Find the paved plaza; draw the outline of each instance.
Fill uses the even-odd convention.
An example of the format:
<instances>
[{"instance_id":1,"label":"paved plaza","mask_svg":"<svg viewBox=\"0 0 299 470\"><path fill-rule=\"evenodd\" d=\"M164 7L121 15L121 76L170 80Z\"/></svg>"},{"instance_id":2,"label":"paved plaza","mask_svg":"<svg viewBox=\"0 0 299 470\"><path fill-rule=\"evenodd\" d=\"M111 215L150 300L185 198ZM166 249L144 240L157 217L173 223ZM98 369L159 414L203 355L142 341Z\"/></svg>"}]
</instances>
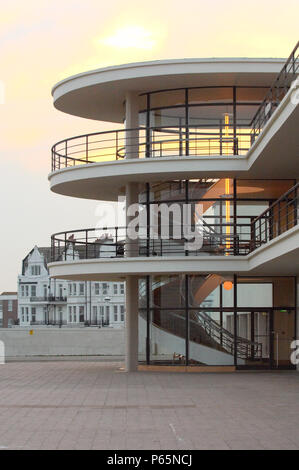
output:
<instances>
[{"instance_id":1,"label":"paved plaza","mask_svg":"<svg viewBox=\"0 0 299 470\"><path fill-rule=\"evenodd\" d=\"M0 449L245 449L299 449L299 373L294 371L270 372L202 373L147 372L125 373L120 362L103 362L85 361L10 362L0 366Z\"/></svg>"}]
</instances>

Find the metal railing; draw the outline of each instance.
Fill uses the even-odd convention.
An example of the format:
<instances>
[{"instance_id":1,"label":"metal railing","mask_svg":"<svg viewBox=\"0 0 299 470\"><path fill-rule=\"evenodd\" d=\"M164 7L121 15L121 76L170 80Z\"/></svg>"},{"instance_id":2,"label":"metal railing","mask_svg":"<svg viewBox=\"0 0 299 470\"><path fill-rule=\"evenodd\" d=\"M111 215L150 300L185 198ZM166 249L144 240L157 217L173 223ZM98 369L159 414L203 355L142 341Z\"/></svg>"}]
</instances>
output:
<instances>
[{"instance_id":1,"label":"metal railing","mask_svg":"<svg viewBox=\"0 0 299 470\"><path fill-rule=\"evenodd\" d=\"M207 334L219 344L222 348L226 350L229 354L234 355L235 345L236 341L236 347L237 357L244 359L249 359L247 358L253 357L257 359L261 359L263 354L262 349L262 343L251 341L243 337L236 336L228 330L223 327L209 316L206 312L198 311L196 313L199 324L203 327Z\"/></svg>"},{"instance_id":2,"label":"metal railing","mask_svg":"<svg viewBox=\"0 0 299 470\"><path fill-rule=\"evenodd\" d=\"M252 246L251 229L251 224L235 224L210 224L202 225L197 235L198 238L191 239L183 234L190 233L190 226L181 225L172 227L174 233L181 233L181 236L161 236L154 226L150 227L150 236L147 236L147 227L140 227L137 240L130 239L130 230L126 227L112 227L94 228L56 233L51 238L51 261L72 261L81 259L110 258L120 258L127 255L131 257L178 256L199 256L204 254L217 255L245 255L261 244L257 237L254 238L254 247ZM231 233L225 233L227 226ZM241 233L234 234L234 229Z\"/></svg>"},{"instance_id":3,"label":"metal railing","mask_svg":"<svg viewBox=\"0 0 299 470\"><path fill-rule=\"evenodd\" d=\"M253 241L252 246L256 248L254 240L258 240L260 244L269 242L271 240L297 225L299 220L299 201L298 197L299 183L297 183L277 200L261 214L252 221L252 239Z\"/></svg>"},{"instance_id":4,"label":"metal railing","mask_svg":"<svg viewBox=\"0 0 299 470\"><path fill-rule=\"evenodd\" d=\"M133 240L131 228L118 226L75 230L57 233L51 236L51 261L58 261L101 258L117 258L127 256L133 257L176 256L199 256L205 254L223 256L231 255L238 256L246 255L267 242L298 224L299 214L299 207L298 196L299 182L285 193L261 214L249 223L208 223L203 219L204 223L194 226L186 225L150 226L139 227L138 233L134 234L137 238ZM162 227L167 227L167 235L161 233ZM190 238L190 234L196 232L196 237Z\"/></svg>"},{"instance_id":5,"label":"metal railing","mask_svg":"<svg viewBox=\"0 0 299 470\"><path fill-rule=\"evenodd\" d=\"M69 138L56 143L52 148L52 171L74 166L109 161L114 161L126 158L153 158L171 156L197 156L238 155L245 154L251 146L252 140L249 130L240 131L235 136L231 128L229 135L225 135L221 129L212 129L208 131L190 128L168 127L153 127L149 128L139 127L131 129L124 129L88 134Z\"/></svg>"},{"instance_id":6,"label":"metal railing","mask_svg":"<svg viewBox=\"0 0 299 470\"><path fill-rule=\"evenodd\" d=\"M251 130L252 138L252 142L258 136L265 125L279 105L282 100L289 90L292 83L296 78L299 73L299 41L296 45L272 86L267 93L265 98L253 118L251 124L252 132Z\"/></svg>"},{"instance_id":7,"label":"metal railing","mask_svg":"<svg viewBox=\"0 0 299 470\"><path fill-rule=\"evenodd\" d=\"M63 296L55 296L49 295L51 296L30 297L30 302L49 302L47 303L54 302L65 302L67 301L67 297Z\"/></svg>"}]
</instances>

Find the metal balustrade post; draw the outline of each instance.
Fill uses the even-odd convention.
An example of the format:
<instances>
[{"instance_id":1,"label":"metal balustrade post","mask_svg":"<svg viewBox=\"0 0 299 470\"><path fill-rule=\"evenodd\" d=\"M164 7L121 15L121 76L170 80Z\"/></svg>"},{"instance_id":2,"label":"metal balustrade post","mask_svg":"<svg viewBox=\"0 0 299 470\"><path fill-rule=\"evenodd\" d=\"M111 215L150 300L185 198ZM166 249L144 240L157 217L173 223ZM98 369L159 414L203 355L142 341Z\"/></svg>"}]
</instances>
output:
<instances>
[{"instance_id":1,"label":"metal balustrade post","mask_svg":"<svg viewBox=\"0 0 299 470\"><path fill-rule=\"evenodd\" d=\"M118 160L118 148L119 144L118 139L118 131L116 131L115 136L115 142L116 156L115 154L116 160Z\"/></svg>"},{"instance_id":2,"label":"metal balustrade post","mask_svg":"<svg viewBox=\"0 0 299 470\"><path fill-rule=\"evenodd\" d=\"M85 230L85 259L88 259L88 232L89 231ZM74 254L74 247L73 249L73 256Z\"/></svg>"},{"instance_id":3,"label":"metal balustrade post","mask_svg":"<svg viewBox=\"0 0 299 470\"><path fill-rule=\"evenodd\" d=\"M115 227L115 255L117 258L118 252L118 227Z\"/></svg>"},{"instance_id":4,"label":"metal balustrade post","mask_svg":"<svg viewBox=\"0 0 299 470\"><path fill-rule=\"evenodd\" d=\"M188 104L189 98L188 93L188 89L185 89L185 127L186 131L185 133L186 145L185 143L186 156L190 155L189 154L189 102Z\"/></svg>"}]
</instances>

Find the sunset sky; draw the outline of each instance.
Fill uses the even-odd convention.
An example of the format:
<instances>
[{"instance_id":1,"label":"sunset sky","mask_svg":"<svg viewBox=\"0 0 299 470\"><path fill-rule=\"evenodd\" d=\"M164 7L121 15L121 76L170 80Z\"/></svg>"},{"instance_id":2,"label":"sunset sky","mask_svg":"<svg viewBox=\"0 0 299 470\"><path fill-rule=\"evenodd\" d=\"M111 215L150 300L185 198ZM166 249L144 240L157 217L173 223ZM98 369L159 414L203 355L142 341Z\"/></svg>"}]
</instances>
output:
<instances>
[{"instance_id":1,"label":"sunset sky","mask_svg":"<svg viewBox=\"0 0 299 470\"><path fill-rule=\"evenodd\" d=\"M74 135L108 129L112 126L66 115L54 109L50 90L56 82L72 74L100 67L130 62L175 58L206 57L287 57L298 40L299 0L289 0L283 5L279 0L253 0L246 2L231 0L204 1L200 0L152 0L148 2L129 0L23 0L1 0L0 29L0 157L1 195L0 292L17 290L17 276L20 272L22 260L34 245L46 246L50 245L50 235L56 231L95 226L97 222L95 211L97 205L96 201L84 201L56 195L50 192L47 177L50 167L50 149L52 144L59 140Z\"/></svg>"}]
</instances>

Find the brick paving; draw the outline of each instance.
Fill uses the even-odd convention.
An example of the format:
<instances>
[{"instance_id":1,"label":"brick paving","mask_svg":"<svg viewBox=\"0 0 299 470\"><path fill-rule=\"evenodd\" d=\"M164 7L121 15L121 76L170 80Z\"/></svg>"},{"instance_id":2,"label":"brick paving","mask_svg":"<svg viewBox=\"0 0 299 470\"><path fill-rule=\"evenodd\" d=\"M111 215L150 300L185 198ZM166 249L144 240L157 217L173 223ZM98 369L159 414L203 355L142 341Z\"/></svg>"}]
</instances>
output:
<instances>
[{"instance_id":1,"label":"brick paving","mask_svg":"<svg viewBox=\"0 0 299 470\"><path fill-rule=\"evenodd\" d=\"M299 375L296 371L268 372L248 372L217 374L193 374L150 372L126 373L120 370L122 363L90 361L54 361L50 362L12 362L0 366L0 449L208 449L299 449L298 423L299 419Z\"/></svg>"}]
</instances>

